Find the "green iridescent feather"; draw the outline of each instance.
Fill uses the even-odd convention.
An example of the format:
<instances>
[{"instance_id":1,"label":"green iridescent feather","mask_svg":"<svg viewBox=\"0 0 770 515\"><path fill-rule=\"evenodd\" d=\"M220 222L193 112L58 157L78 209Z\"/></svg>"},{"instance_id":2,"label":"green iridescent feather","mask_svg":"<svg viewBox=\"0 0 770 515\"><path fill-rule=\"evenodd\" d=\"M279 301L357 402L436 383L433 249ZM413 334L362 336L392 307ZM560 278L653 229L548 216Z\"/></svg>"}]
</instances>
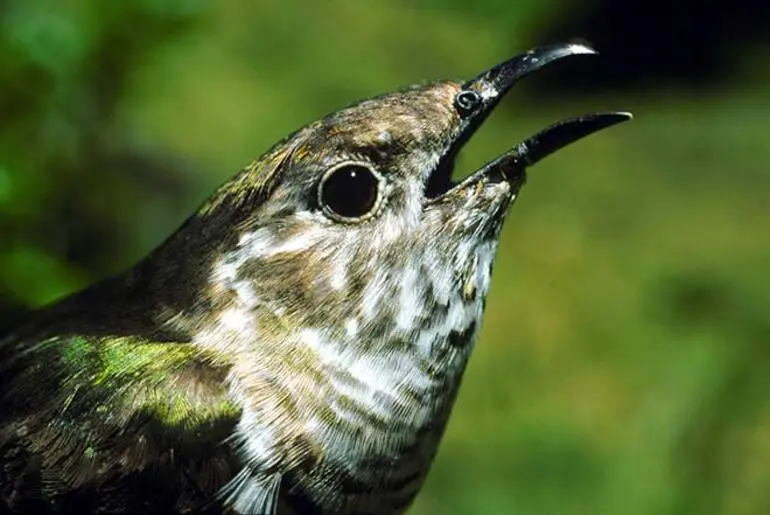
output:
<instances>
[{"instance_id":1,"label":"green iridescent feather","mask_svg":"<svg viewBox=\"0 0 770 515\"><path fill-rule=\"evenodd\" d=\"M169 492L186 485L201 494L201 498L164 500L162 488L158 492L159 506L168 501L168 509L184 511L184 505L199 506L202 498L209 498L232 477L234 464L224 443L240 413L227 396L223 380L228 368L186 342L155 342L136 337L69 335L49 337L38 341L27 338L20 341L7 340L2 343L2 393L0 407L7 415L0 424L0 476L23 478L13 488L0 492L0 503L18 511L47 509L55 505L59 493L83 490L86 499L93 493L95 505L91 508L95 513L112 511L125 512L135 509L130 499L114 498L115 505L104 505L100 491L123 487L132 482L143 485L145 478L181 468L186 474L169 474Z\"/></svg>"}]
</instances>

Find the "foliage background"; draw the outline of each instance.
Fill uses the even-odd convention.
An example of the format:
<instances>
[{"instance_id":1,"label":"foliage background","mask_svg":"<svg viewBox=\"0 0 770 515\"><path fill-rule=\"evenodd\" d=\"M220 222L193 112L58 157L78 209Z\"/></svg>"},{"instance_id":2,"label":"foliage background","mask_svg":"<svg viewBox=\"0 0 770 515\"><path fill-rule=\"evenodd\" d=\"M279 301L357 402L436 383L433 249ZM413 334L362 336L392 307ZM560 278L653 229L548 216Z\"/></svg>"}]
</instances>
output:
<instances>
[{"instance_id":1,"label":"foliage background","mask_svg":"<svg viewBox=\"0 0 770 515\"><path fill-rule=\"evenodd\" d=\"M177 227L219 183L290 131L351 101L428 79L468 76L529 46L582 36L605 50L603 59L559 66L524 82L473 140L458 166L468 171L546 123L594 108L632 110L637 120L587 139L537 166L506 227L482 335L435 466L412 514L696 514L766 515L770 510L770 175L767 15L757 2L527 0L326 1L84 0L0 1L0 326L23 312L132 264Z\"/></svg>"}]
</instances>

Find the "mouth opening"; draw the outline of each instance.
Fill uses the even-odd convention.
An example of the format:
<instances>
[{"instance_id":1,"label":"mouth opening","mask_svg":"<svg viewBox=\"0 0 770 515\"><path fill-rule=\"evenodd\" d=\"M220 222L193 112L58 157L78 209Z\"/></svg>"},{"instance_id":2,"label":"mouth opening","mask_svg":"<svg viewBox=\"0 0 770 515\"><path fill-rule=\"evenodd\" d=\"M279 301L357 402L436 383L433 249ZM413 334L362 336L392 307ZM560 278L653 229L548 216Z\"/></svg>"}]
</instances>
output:
<instances>
[{"instance_id":1,"label":"mouth opening","mask_svg":"<svg viewBox=\"0 0 770 515\"><path fill-rule=\"evenodd\" d=\"M454 188L459 183L453 182L452 177L454 172L458 151L453 151L448 155L443 157L434 171L430 175L425 187L425 195L426 199L431 200L442 196Z\"/></svg>"},{"instance_id":2,"label":"mouth opening","mask_svg":"<svg viewBox=\"0 0 770 515\"><path fill-rule=\"evenodd\" d=\"M481 179L496 182L507 180L518 187L523 183L526 168L564 147L595 132L630 119L630 113L619 112L594 113L560 121L530 137L488 163L458 183L451 181L457 156L463 147L514 83L550 63L571 56L596 54L595 50L586 46L571 43L533 49L496 66L464 84L458 96L472 92L482 100L480 106L473 112L459 112L462 119L460 128L455 138L447 144L447 151L428 178L424 189L426 200L442 197L461 185Z\"/></svg>"},{"instance_id":3,"label":"mouth opening","mask_svg":"<svg viewBox=\"0 0 770 515\"><path fill-rule=\"evenodd\" d=\"M551 154L570 144L598 131L631 119L632 114L624 112L607 112L605 113L594 113L563 120L552 125L521 142L513 148L494 159L458 183L451 181L456 159L464 141L454 145L450 151L440 162L429 178L425 190L425 197L430 200L443 196L462 184L483 178L492 182L508 181L519 186L523 183L526 176L526 169Z\"/></svg>"},{"instance_id":4,"label":"mouth opening","mask_svg":"<svg viewBox=\"0 0 770 515\"><path fill-rule=\"evenodd\" d=\"M470 124L463 130L459 134L450 144L446 154L442 156L437 166L428 178L425 188L425 197L429 200L435 199L442 196L450 191L462 182L456 182L452 179L459 153L477 130L483 120L475 120L476 123Z\"/></svg>"}]
</instances>

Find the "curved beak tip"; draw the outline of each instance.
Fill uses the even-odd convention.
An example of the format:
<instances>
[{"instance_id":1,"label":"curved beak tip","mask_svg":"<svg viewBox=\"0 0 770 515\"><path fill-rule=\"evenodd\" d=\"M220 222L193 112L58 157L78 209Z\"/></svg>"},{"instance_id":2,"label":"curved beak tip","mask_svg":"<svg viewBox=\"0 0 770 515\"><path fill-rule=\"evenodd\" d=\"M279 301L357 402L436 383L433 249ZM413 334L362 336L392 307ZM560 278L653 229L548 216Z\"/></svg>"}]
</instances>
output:
<instances>
[{"instance_id":1,"label":"curved beak tip","mask_svg":"<svg viewBox=\"0 0 770 515\"><path fill-rule=\"evenodd\" d=\"M586 44L582 43L567 43L567 48L571 54L590 54L597 55L600 53L596 49Z\"/></svg>"}]
</instances>

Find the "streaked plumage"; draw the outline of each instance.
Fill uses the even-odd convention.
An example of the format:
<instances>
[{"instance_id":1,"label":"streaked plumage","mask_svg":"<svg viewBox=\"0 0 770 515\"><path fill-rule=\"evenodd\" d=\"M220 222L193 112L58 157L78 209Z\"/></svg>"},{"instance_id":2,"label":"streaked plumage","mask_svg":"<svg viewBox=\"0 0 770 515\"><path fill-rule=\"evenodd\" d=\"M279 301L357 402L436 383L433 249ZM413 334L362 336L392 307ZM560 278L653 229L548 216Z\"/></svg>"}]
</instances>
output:
<instances>
[{"instance_id":1,"label":"streaked plumage","mask_svg":"<svg viewBox=\"0 0 770 515\"><path fill-rule=\"evenodd\" d=\"M535 50L506 62L465 84L447 81L401 91L356 104L297 131L227 183L158 249L131 270L32 314L0 342L0 508L18 513L319 513L383 515L403 512L420 489L434 457L479 328L499 234L505 215L524 181L524 168L571 141L628 118L623 113L596 115L561 123L531 138L456 186L450 179L455 154L515 80L556 59L592 51L578 44Z\"/></svg>"}]
</instances>

